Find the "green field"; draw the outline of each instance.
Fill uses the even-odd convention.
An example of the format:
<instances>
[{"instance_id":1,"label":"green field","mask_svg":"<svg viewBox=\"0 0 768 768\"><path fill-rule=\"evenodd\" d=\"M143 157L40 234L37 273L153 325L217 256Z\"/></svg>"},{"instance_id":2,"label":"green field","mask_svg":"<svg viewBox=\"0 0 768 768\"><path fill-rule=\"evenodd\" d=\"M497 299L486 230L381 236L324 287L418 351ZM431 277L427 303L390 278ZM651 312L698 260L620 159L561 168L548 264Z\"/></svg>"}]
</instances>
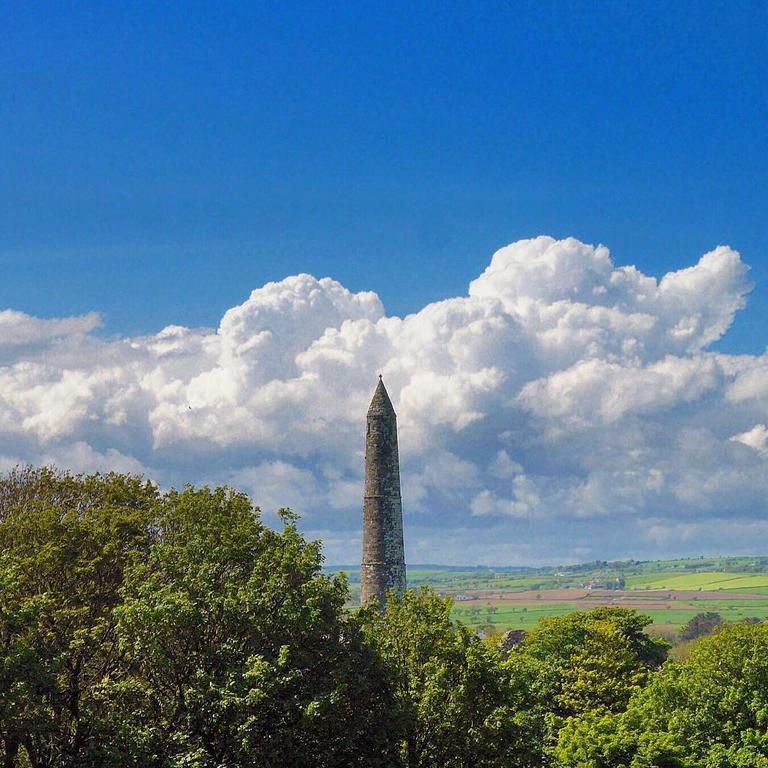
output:
<instances>
[{"instance_id":1,"label":"green field","mask_svg":"<svg viewBox=\"0 0 768 768\"><path fill-rule=\"evenodd\" d=\"M466 605L454 605L453 617L470 626L491 626L500 631L511 629L529 629L536 625L540 619L551 616L564 615L573 611L589 609L593 605L543 604L524 607L515 607L499 606L496 612L489 614L481 610L480 615L472 615ZM719 613L725 621L735 622L750 618L768 619L768 599L763 603L747 606L729 606L722 604L712 604L665 609L638 609L638 612L650 616L655 624L670 624L676 627L681 627L697 614L710 610Z\"/></svg>"},{"instance_id":2,"label":"green field","mask_svg":"<svg viewBox=\"0 0 768 768\"><path fill-rule=\"evenodd\" d=\"M580 608L564 604L542 604L520 607L514 607L500 606L495 613L489 615L482 609L477 617L471 614L472 607L465 604L455 604L453 611L454 618L465 624L475 626L483 626L490 624L501 630L512 629L529 629L536 625L540 619L557 615L564 615Z\"/></svg>"},{"instance_id":3,"label":"green field","mask_svg":"<svg viewBox=\"0 0 768 768\"><path fill-rule=\"evenodd\" d=\"M768 558L746 558L725 557L653 561L598 562L536 569L413 567L408 569L409 589L427 585L441 593L454 598L453 616L467 625L498 631L509 629L530 629L542 618L605 605L628 607L650 616L657 625L680 628L698 613L712 611L720 614L725 621L739 621L749 618L768 618ZM359 597L359 569L349 567L350 604L357 604ZM755 599L744 599L747 594L765 596ZM706 593L719 592L716 598Z\"/></svg>"},{"instance_id":4,"label":"green field","mask_svg":"<svg viewBox=\"0 0 768 768\"><path fill-rule=\"evenodd\" d=\"M701 573L679 574L672 573L662 576L656 574L645 576L641 575L627 579L627 587L631 589L676 590L703 590L707 591L740 589L745 590L768 590L768 573L747 575L735 572L726 572L706 571Z\"/></svg>"}]
</instances>

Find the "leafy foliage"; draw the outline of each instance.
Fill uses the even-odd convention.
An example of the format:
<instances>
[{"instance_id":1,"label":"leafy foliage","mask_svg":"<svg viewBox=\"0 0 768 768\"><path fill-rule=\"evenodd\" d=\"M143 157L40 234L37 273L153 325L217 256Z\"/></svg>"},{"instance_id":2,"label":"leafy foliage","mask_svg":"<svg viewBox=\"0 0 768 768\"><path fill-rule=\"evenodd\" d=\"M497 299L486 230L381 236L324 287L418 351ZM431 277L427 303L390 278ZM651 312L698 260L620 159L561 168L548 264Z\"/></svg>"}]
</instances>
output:
<instances>
[{"instance_id":1,"label":"leafy foliage","mask_svg":"<svg viewBox=\"0 0 768 768\"><path fill-rule=\"evenodd\" d=\"M269 768L298 767L465 768L768 768L768 623L726 626L693 644L683 662L665 661L667 644L646 634L649 618L623 608L600 608L545 620L514 644L497 637L484 640L451 619L451 602L426 588L389 599L385 613L372 606L349 612L346 578L322 575L320 546L301 537L293 512L281 510L282 530L268 529L247 497L228 488L188 488L163 492L141 478L128 475L75 475L27 467L0 479L0 755L6 768Z\"/></svg>"},{"instance_id":2,"label":"leafy foliage","mask_svg":"<svg viewBox=\"0 0 768 768\"><path fill-rule=\"evenodd\" d=\"M196 766L306 766L383 764L387 756L386 727L390 704L379 663L364 643L357 620L342 612L347 590L343 580L321 577L319 545L305 542L290 521L281 533L261 526L247 497L229 490L189 489L166 496L159 521L162 535L146 562L131 571L118 617L118 632L132 675L116 688L117 696L129 695L139 702L127 730L143 764L173 765Z\"/></svg>"},{"instance_id":3,"label":"leafy foliage","mask_svg":"<svg viewBox=\"0 0 768 768\"><path fill-rule=\"evenodd\" d=\"M715 629L723 624L723 619L718 613L709 611L697 614L683 627L680 636L682 641L687 641L694 640L713 633Z\"/></svg>"},{"instance_id":4,"label":"leafy foliage","mask_svg":"<svg viewBox=\"0 0 768 768\"><path fill-rule=\"evenodd\" d=\"M148 552L153 533L150 524L159 497L155 488L139 478L114 474L76 477L57 474L50 469L16 471L0 483L0 545L4 551L0 563L0 636L3 640L5 695L0 701L0 711L5 711L1 727L6 753L14 754L22 747L32 765L69 766L95 764L100 762L98 686L121 668L114 614L126 569Z\"/></svg>"},{"instance_id":5,"label":"leafy foliage","mask_svg":"<svg viewBox=\"0 0 768 768\"><path fill-rule=\"evenodd\" d=\"M440 597L425 587L418 592L406 592L400 600L391 593L384 614L375 605L362 611L367 632L388 669L397 704L397 739L401 746L399 764L413 768L459 768L463 766L529 766L531 736L526 719L517 716L528 706L528 681L505 662L501 647L483 643L466 629L450 622L451 601Z\"/></svg>"},{"instance_id":6,"label":"leafy foliage","mask_svg":"<svg viewBox=\"0 0 768 768\"><path fill-rule=\"evenodd\" d=\"M632 698L625 712L607 715L594 712L570 722L562 732L557 754L562 765L571 768L645 768L651 766L667 768L765 768L768 764L768 626L762 623L732 625L700 641L684 664L670 663Z\"/></svg>"},{"instance_id":7,"label":"leafy foliage","mask_svg":"<svg viewBox=\"0 0 768 768\"><path fill-rule=\"evenodd\" d=\"M651 674L664 660L668 646L665 642L647 635L644 630L651 620L630 610L619 608L598 608L591 611L577 612L564 616L545 619L510 651L509 664L525 671L533 701L526 714L530 732L537 735L533 742L536 756L530 765L545 766L555 764L552 755L561 729L569 718L589 712L605 712L622 711L633 693L644 685Z\"/></svg>"},{"instance_id":8,"label":"leafy foliage","mask_svg":"<svg viewBox=\"0 0 768 768\"><path fill-rule=\"evenodd\" d=\"M45 469L14 472L0 489L0 607L0 732L6 765L58 766L387 765L390 700L380 661L366 644L357 619L345 613L346 583L320 575L320 546L302 540L288 512L284 531L276 532L263 526L246 496L223 489L188 489L160 494L154 486L132 476L72 476Z\"/></svg>"},{"instance_id":9,"label":"leafy foliage","mask_svg":"<svg viewBox=\"0 0 768 768\"><path fill-rule=\"evenodd\" d=\"M645 683L651 671L659 667L665 658L668 646L665 641L647 635L644 630L651 620L631 610L620 608L598 608L543 620L536 629L527 634L518 651L539 662L538 688L541 699L548 703L553 714L565 717L591 710L619 711L625 707L632 693Z\"/></svg>"}]
</instances>

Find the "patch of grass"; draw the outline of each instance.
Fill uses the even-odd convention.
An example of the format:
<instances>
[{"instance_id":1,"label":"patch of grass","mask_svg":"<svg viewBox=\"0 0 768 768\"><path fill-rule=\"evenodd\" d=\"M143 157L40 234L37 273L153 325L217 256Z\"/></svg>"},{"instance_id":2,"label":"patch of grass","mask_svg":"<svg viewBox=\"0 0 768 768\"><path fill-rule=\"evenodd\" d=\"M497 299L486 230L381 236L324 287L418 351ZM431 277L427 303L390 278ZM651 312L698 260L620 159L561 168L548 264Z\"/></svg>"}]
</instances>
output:
<instances>
[{"instance_id":1,"label":"patch of grass","mask_svg":"<svg viewBox=\"0 0 768 768\"><path fill-rule=\"evenodd\" d=\"M727 621L738 621L749 617L768 618L768 558L711 557L663 561L598 562L521 571L495 571L489 568L448 569L425 567L408 569L408 585L415 589L427 584L443 594L486 593L481 599L455 602L453 616L469 626L491 626L498 631L514 628L529 629L545 616L560 615L576 610L587 610L599 604L613 604L635 609L651 616L661 631L672 631L684 624L697 613L714 610ZM567 592L563 603L546 602L546 593L540 593L541 600L532 600L525 605L496 604L495 611L487 612L486 597L495 598L506 594L560 588L574 588L573 599ZM599 593L584 594L581 588L591 583L600 586L613 584L622 577L630 593L614 600ZM359 602L359 569L347 568L350 584L350 607ZM740 596L744 593L766 595L766 600L745 600ZM698 597L681 593L718 592L717 597ZM653 607L646 609L634 605L648 601ZM671 602L669 609L664 605L668 598Z\"/></svg>"},{"instance_id":2,"label":"patch of grass","mask_svg":"<svg viewBox=\"0 0 768 768\"><path fill-rule=\"evenodd\" d=\"M742 587L730 589L726 591L736 594L740 593L759 594L764 594L768 596L768 586L751 586L749 587Z\"/></svg>"},{"instance_id":3,"label":"patch of grass","mask_svg":"<svg viewBox=\"0 0 768 768\"><path fill-rule=\"evenodd\" d=\"M756 588L763 587L768 589L768 574L748 574L732 572L709 572L680 574L676 573L633 576L627 579L627 588L632 589L638 589L647 588L655 590L718 590Z\"/></svg>"},{"instance_id":4,"label":"patch of grass","mask_svg":"<svg viewBox=\"0 0 768 768\"><path fill-rule=\"evenodd\" d=\"M521 606L497 605L495 611L489 612L486 605L481 601L470 601L466 603L455 603L453 611L453 617L465 624L475 627L490 625L501 632L510 629L530 629L542 619L551 616L562 615L579 610L589 610L592 606L581 603L538 603ZM720 602L710 601L699 603L681 601L679 605L669 608L663 607L647 609L637 608L638 612L651 617L654 624L667 629L679 629L699 613L710 611L718 612L726 622L738 622L750 617L768 618L768 600L761 601L726 601ZM622 607L634 607L623 603Z\"/></svg>"},{"instance_id":5,"label":"patch of grass","mask_svg":"<svg viewBox=\"0 0 768 768\"><path fill-rule=\"evenodd\" d=\"M471 606L464 604L454 604L453 617L465 624L476 627L490 624L499 630L516 629L529 629L536 625L541 619L550 616L567 614L579 609L578 606L569 604L537 604L528 606L498 606L496 612L488 613L481 603L479 613L475 614L471 613Z\"/></svg>"},{"instance_id":6,"label":"patch of grass","mask_svg":"<svg viewBox=\"0 0 768 768\"><path fill-rule=\"evenodd\" d=\"M751 575L741 575L737 578L731 578L719 582L715 582L713 589L735 590L764 589L768 590L768 574L753 574Z\"/></svg>"}]
</instances>

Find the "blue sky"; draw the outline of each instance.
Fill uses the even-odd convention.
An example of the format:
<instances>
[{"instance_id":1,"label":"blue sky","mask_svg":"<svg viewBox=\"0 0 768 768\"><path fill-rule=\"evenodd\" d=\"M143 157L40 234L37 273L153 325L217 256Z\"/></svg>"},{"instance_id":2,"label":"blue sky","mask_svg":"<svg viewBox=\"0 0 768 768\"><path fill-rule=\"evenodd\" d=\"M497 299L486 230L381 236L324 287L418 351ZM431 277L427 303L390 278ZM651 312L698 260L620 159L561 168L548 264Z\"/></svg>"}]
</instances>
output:
<instances>
[{"instance_id":1,"label":"blue sky","mask_svg":"<svg viewBox=\"0 0 768 768\"><path fill-rule=\"evenodd\" d=\"M727 350L761 352L768 313L768 205L767 6L761 2L622 3L285 3L114 3L6 3L0 12L4 40L0 53L0 266L0 304L45 317L97 310L105 313L107 333L149 332L171 323L214 326L223 312L265 282L303 271L332 276L352 290L376 290L391 313L413 312L431 300L461 294L499 246L543 233L609 245L616 261L656 275L684 266L719 243L729 243L751 266L756 290L723 344Z\"/></svg>"},{"instance_id":2,"label":"blue sky","mask_svg":"<svg viewBox=\"0 0 768 768\"><path fill-rule=\"evenodd\" d=\"M541 2L531 3L5 3L0 12L0 471L27 462L85 470L141 472L163 484L226 483L247 490L273 523L278 506L295 507L308 534L323 539L329 563L351 563L359 557L364 415L380 371L399 415L407 562L524 564L632 557L766 553L768 540L768 6L763 2Z\"/></svg>"}]
</instances>

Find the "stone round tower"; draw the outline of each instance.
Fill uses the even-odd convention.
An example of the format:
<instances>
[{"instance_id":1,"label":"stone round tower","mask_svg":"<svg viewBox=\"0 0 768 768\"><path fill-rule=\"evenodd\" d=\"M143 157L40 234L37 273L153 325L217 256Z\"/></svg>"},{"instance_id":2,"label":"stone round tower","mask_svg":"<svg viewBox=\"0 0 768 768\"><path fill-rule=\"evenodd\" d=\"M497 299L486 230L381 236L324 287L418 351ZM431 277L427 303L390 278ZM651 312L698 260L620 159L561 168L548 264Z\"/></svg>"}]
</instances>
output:
<instances>
[{"instance_id":1,"label":"stone round tower","mask_svg":"<svg viewBox=\"0 0 768 768\"><path fill-rule=\"evenodd\" d=\"M365 466L365 482L363 512L363 546L361 570L361 605L377 598L383 609L387 591L393 588L400 594L405 590L406 584L403 531L396 415L380 375L379 381L367 414Z\"/></svg>"}]
</instances>

